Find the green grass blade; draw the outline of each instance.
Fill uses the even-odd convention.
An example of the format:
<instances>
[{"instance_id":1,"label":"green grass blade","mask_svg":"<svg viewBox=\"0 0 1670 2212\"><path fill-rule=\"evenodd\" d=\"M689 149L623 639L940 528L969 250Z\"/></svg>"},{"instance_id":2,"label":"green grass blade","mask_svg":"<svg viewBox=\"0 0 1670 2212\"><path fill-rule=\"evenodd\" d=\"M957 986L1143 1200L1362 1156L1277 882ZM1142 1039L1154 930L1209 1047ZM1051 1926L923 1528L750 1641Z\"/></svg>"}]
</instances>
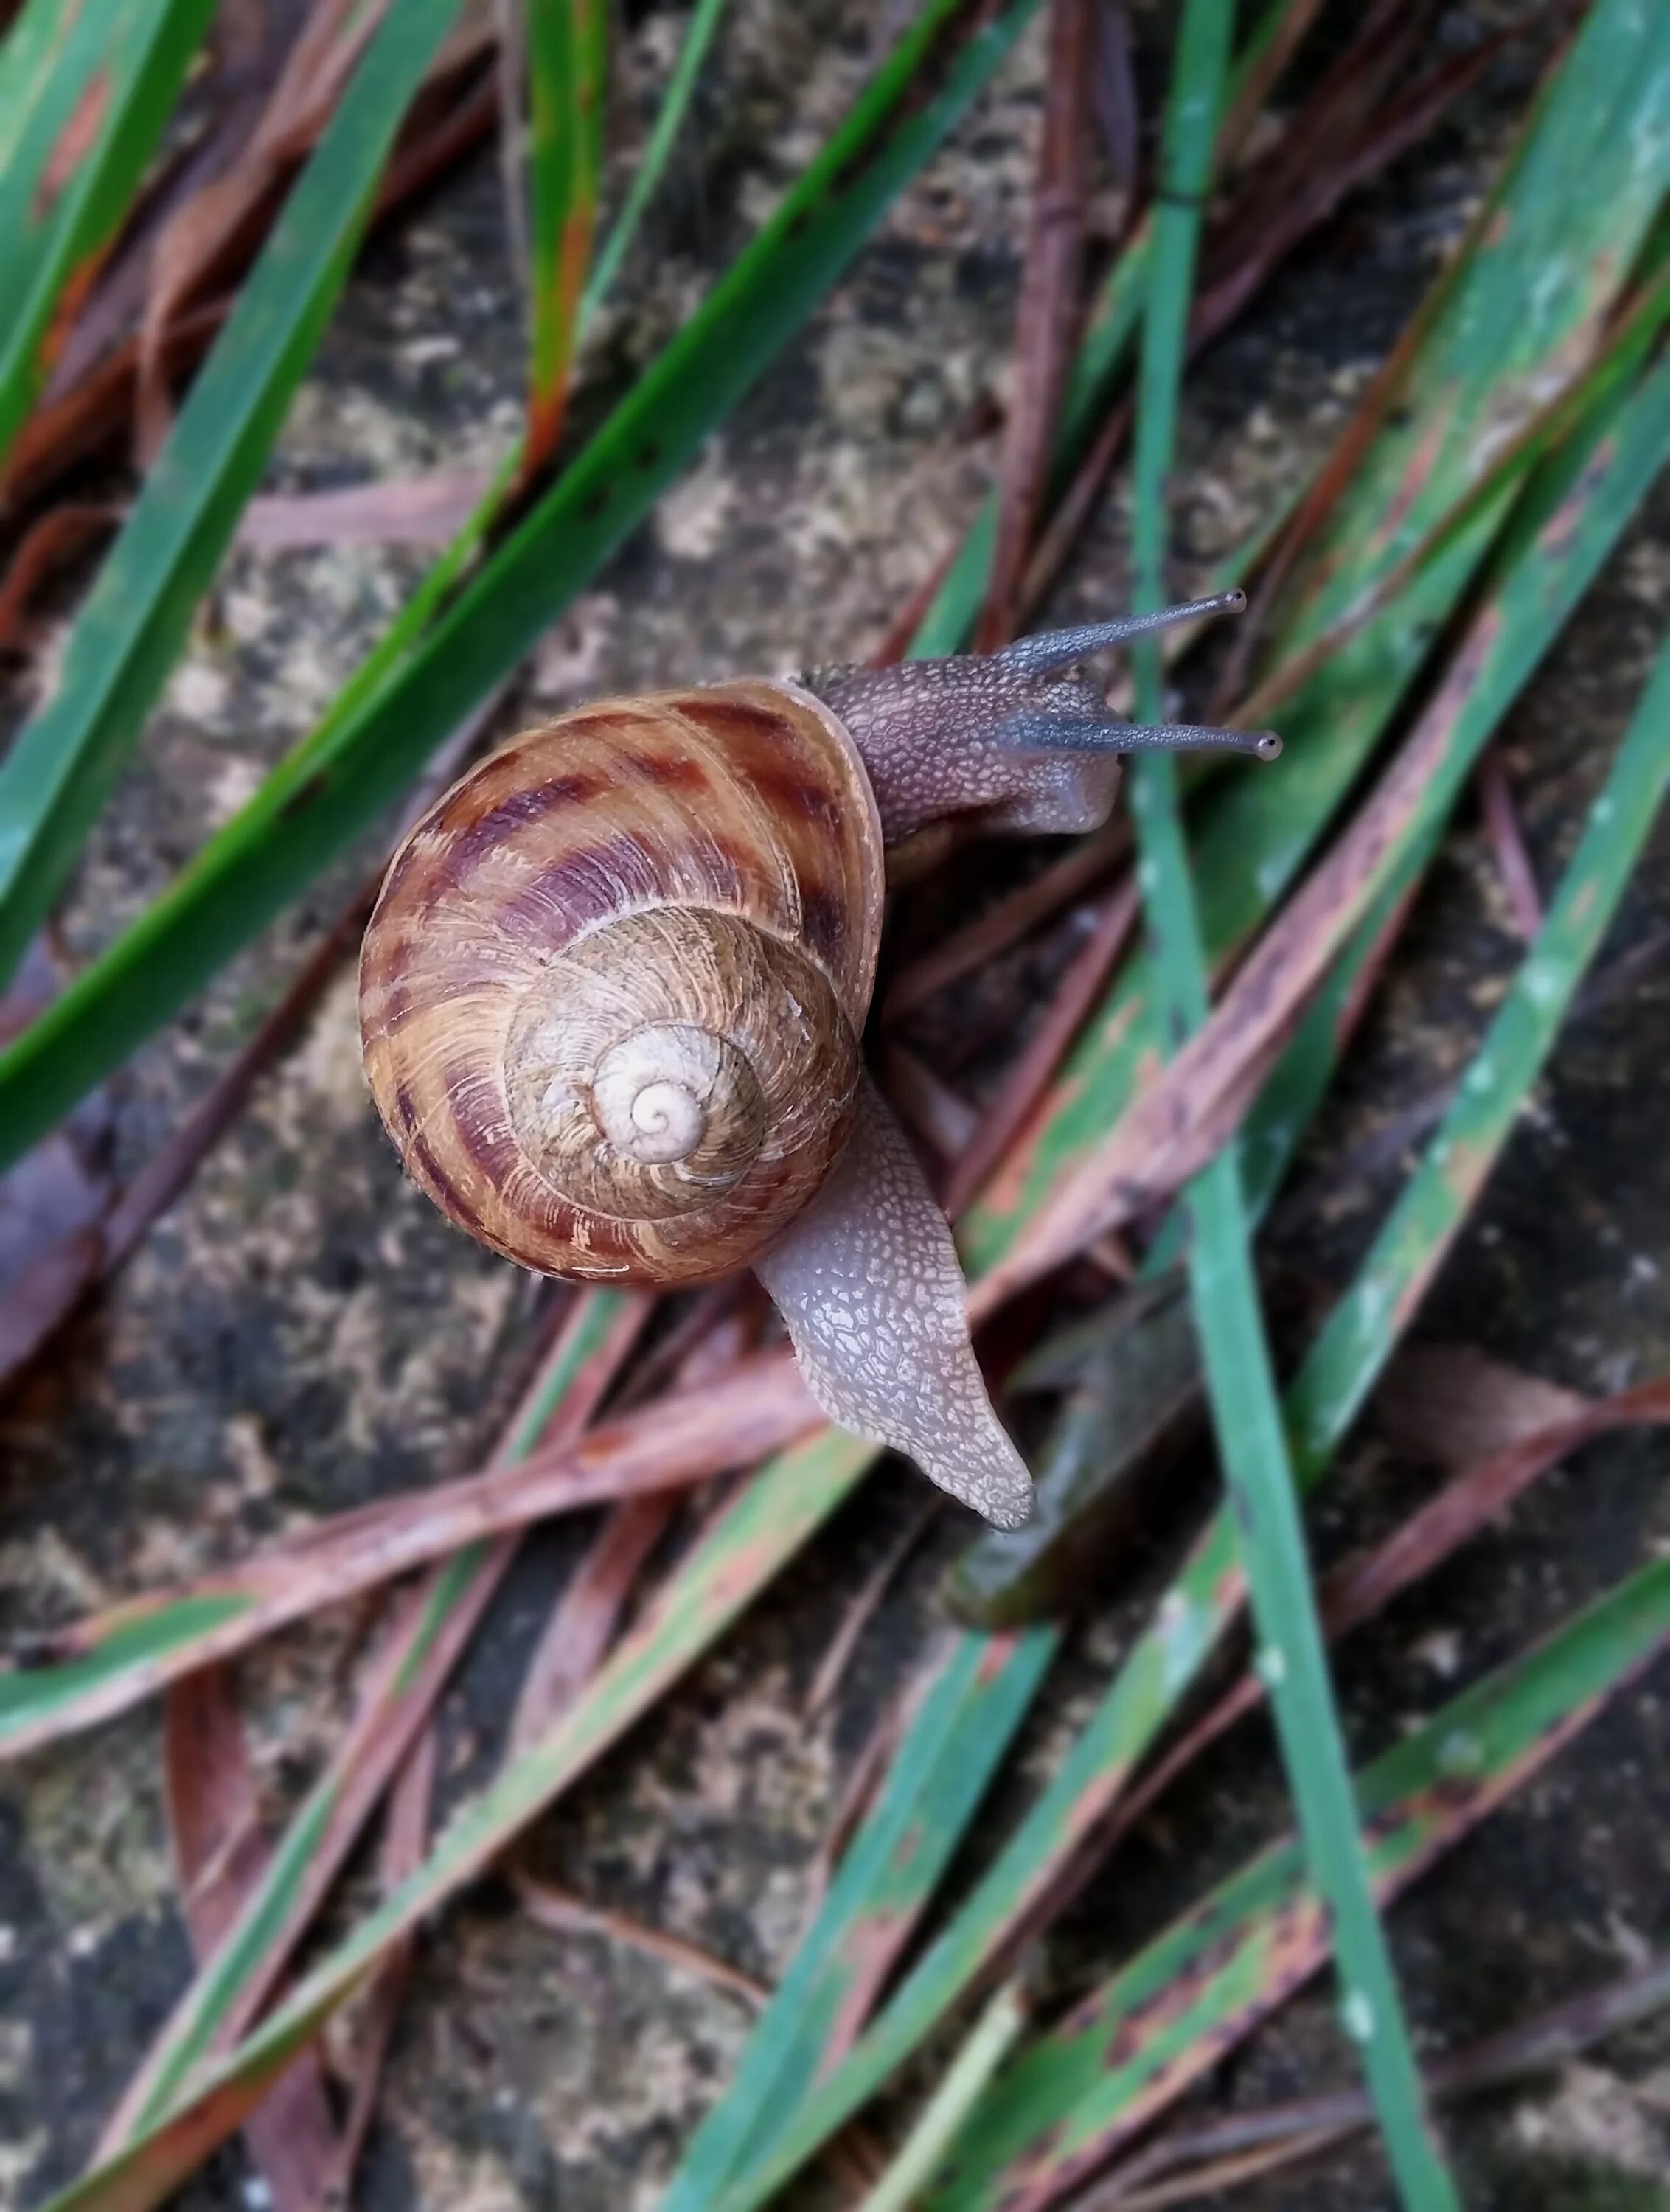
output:
<instances>
[{"instance_id":1,"label":"green grass blade","mask_svg":"<svg viewBox=\"0 0 1670 2212\"><path fill-rule=\"evenodd\" d=\"M929 2185L975 2106L1026 2027L1029 2008L1024 1983L1017 1976L996 1990L883 2177L863 2200L858 2212L908 2212L921 2203L921 2191Z\"/></svg>"},{"instance_id":2,"label":"green grass blade","mask_svg":"<svg viewBox=\"0 0 1670 2212\"><path fill-rule=\"evenodd\" d=\"M582 327L595 312L608 292L665 171L726 0L697 0L649 137L618 216L596 258L593 273L586 290L581 312Z\"/></svg>"},{"instance_id":3,"label":"green grass blade","mask_svg":"<svg viewBox=\"0 0 1670 2212\"><path fill-rule=\"evenodd\" d=\"M1297 1462L1307 1473L1319 1464L1359 1409L1486 1179L1546 1060L1574 994L1609 926L1670 782L1670 645L1666 645L1541 928L1459 1086L1449 1110L1353 1281L1305 1360L1289 1397L1288 1422Z\"/></svg>"},{"instance_id":4,"label":"green grass blade","mask_svg":"<svg viewBox=\"0 0 1670 2212\"><path fill-rule=\"evenodd\" d=\"M322 745L303 744L200 854L167 892L0 1058L0 1166L20 1155L79 1097L167 1018L400 793L429 754L508 672L565 604L592 576L836 280L877 219L990 78L1039 0L1015 0L959 44L952 36L968 0L932 0L767 225L559 481L354 719Z\"/></svg>"},{"instance_id":5,"label":"green grass blade","mask_svg":"<svg viewBox=\"0 0 1670 2212\"><path fill-rule=\"evenodd\" d=\"M1392 416L1315 547L1307 589L1274 640L1278 656L1297 652L1353 609L1486 472L1502 437L1533 412L1549 380L1564 380L1600 329L1670 186L1670 12L1638 10L1627 0L1596 0L1497 186L1473 252L1445 274ZM1245 940L1276 906L1361 770L1442 625L1454 612L1496 535L1514 492L1508 486L1468 530L1284 708L1278 721L1288 748L1278 772L1222 778L1192 844L1205 945L1214 965ZM1145 1061L1160 1048L1149 959L1132 962L1063 1070L1035 1139L1017 1152L961 1225L960 1242L973 1272L999 1260L1023 1222L1105 1133ZM1592 181L1593 195L1570 191L1573 173Z\"/></svg>"},{"instance_id":6,"label":"green grass blade","mask_svg":"<svg viewBox=\"0 0 1670 2212\"><path fill-rule=\"evenodd\" d=\"M1268 2014L1327 1957L1327 1909L1306 1876L1302 1853L1291 1841L1266 1853L1217 1888L1017 2059L993 2086L960 2141L950 2175L929 2201L932 2212L994 2212L998 2205L1053 2203ZM1542 1767L1662 1646L1670 1632L1670 1564L1657 1560L1564 1624L1553 1635L1460 1696L1361 1773L1357 1790L1371 1831L1370 1863L1377 1894L1387 1901Z\"/></svg>"},{"instance_id":7,"label":"green grass blade","mask_svg":"<svg viewBox=\"0 0 1670 2212\"><path fill-rule=\"evenodd\" d=\"M877 1802L843 1859L829 1895L757 2024L727 2092L695 2134L658 2212L700 2212L745 2160L761 2155L851 2027L854 1990L873 1993L872 1954L879 1940L890 1954L937 1884L1042 1679L1060 1639L1054 1631L1039 1627L1011 1638L952 1638L929 1690L903 1735Z\"/></svg>"},{"instance_id":8,"label":"green grass blade","mask_svg":"<svg viewBox=\"0 0 1670 2212\"><path fill-rule=\"evenodd\" d=\"M530 470L542 468L556 447L566 408L596 216L602 146L607 24L604 0L528 0L526 13L530 188L530 381L526 415L526 463Z\"/></svg>"},{"instance_id":9,"label":"green grass blade","mask_svg":"<svg viewBox=\"0 0 1670 2212\"><path fill-rule=\"evenodd\" d=\"M1278 1735L1309 1863L1330 1911L1345 2000L1342 2017L1357 2040L1402 2197L1412 2212L1450 2212L1460 2204L1429 2127L1421 2082L1362 1851L1344 1741L1334 1702L1257 1287L1236 1150L1232 1146L1197 1178L1187 1195L1194 1228L1187 1262L1214 1424L1265 1656ZM1167 502L1199 221L1225 71L1231 11L1224 0L1190 0L1183 16L1167 123L1139 380L1133 478L1133 538L1138 611L1163 605ZM1177 1042L1205 1022L1209 1006L1207 972L1181 825L1175 762L1153 754L1134 763L1132 803L1163 1033ZM1133 656L1138 720L1163 718L1160 656L1151 645Z\"/></svg>"},{"instance_id":10,"label":"green grass blade","mask_svg":"<svg viewBox=\"0 0 1670 2212\"><path fill-rule=\"evenodd\" d=\"M31 0L0 46L0 463L7 453L52 364L56 348L119 225L160 138L210 19L213 0L105 0L102 5L77 5L76 0Z\"/></svg>"},{"instance_id":11,"label":"green grass blade","mask_svg":"<svg viewBox=\"0 0 1670 2212\"><path fill-rule=\"evenodd\" d=\"M218 565L349 269L392 137L456 11L458 0L394 0L278 222L72 630L57 685L0 767L0 982L3 982L51 907L185 638L192 611Z\"/></svg>"}]
</instances>

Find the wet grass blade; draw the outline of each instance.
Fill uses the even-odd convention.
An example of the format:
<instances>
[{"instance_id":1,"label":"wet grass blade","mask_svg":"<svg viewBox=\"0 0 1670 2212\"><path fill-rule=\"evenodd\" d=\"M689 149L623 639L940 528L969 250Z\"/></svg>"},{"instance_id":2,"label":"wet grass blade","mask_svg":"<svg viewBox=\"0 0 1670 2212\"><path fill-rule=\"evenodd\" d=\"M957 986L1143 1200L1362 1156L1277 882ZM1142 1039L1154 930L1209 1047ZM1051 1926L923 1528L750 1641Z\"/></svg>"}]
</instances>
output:
<instances>
[{"instance_id":1,"label":"wet grass blade","mask_svg":"<svg viewBox=\"0 0 1670 2212\"><path fill-rule=\"evenodd\" d=\"M373 823L477 701L507 675L564 605L588 581L841 275L873 224L991 76L1039 0L1016 0L971 28L969 0L931 0L774 215L551 489L346 725L334 725L328 744L303 743L140 921L84 972L0 1060L0 1165L24 1152L74 1101L196 993L353 838Z\"/></svg>"},{"instance_id":2,"label":"wet grass blade","mask_svg":"<svg viewBox=\"0 0 1670 2212\"><path fill-rule=\"evenodd\" d=\"M207 2063L170 2115L52 2201L57 2212L136 2212L161 2202L243 2118L289 2059L376 1967L393 1945L456 1890L483 1872L553 1796L597 1759L720 1634L848 1493L874 1457L871 1447L830 1432L774 1461L749 1485L687 1563L650 1620L616 1649L597 1676L590 1694L462 1812L442 1833L426 1863L313 1969L271 2016L230 2057Z\"/></svg>"},{"instance_id":3,"label":"wet grass blade","mask_svg":"<svg viewBox=\"0 0 1670 2212\"><path fill-rule=\"evenodd\" d=\"M1265 1658L1278 1735L1309 1861L1330 1916L1345 1999L1341 2017L1357 2044L1401 2194L1411 2212L1449 2212L1460 2203L1428 2124L1419 2074L1361 1849L1344 1739L1334 1703L1256 1280L1237 1152L1231 1146L1190 1188L1186 1202L1193 1221L1187 1266L1218 1447ZM1138 611L1163 605L1167 501L1199 220L1224 82L1231 13L1224 0L1190 0L1183 15L1167 124L1139 379L1133 478L1133 541ZM1171 757L1155 753L1134 763L1131 795L1163 1032L1175 1042L1202 1026L1210 1009L1208 979ZM1153 722L1164 715L1160 657L1151 647L1134 653L1136 720Z\"/></svg>"},{"instance_id":4,"label":"wet grass blade","mask_svg":"<svg viewBox=\"0 0 1670 2212\"><path fill-rule=\"evenodd\" d=\"M1291 1841L1269 1851L1219 1887L1014 2063L977 2110L959 2143L951 2172L929 2201L933 2212L1039 2212L1085 2178L1315 1971L1328 1955L1327 1911ZM1376 1894L1387 1902L1536 1772L1662 1649L1670 1632L1670 1565L1658 1560L1570 1620L1546 1640L1466 1692L1361 1773L1358 1783ZM725 2203L724 2212L740 2212L751 2197Z\"/></svg>"},{"instance_id":5,"label":"wet grass blade","mask_svg":"<svg viewBox=\"0 0 1670 2212\"><path fill-rule=\"evenodd\" d=\"M349 270L394 135L456 11L458 0L395 0L301 177L71 631L57 684L0 767L0 981L9 975L56 896L184 641L194 607L223 555Z\"/></svg>"},{"instance_id":6,"label":"wet grass blade","mask_svg":"<svg viewBox=\"0 0 1670 2212\"><path fill-rule=\"evenodd\" d=\"M1575 992L1612 919L1670 781L1670 646L1664 647L1543 926L1458 1087L1454 1103L1352 1283L1305 1360L1289 1397L1288 1424L1297 1464L1307 1474L1317 1468L1359 1409L1485 1182L1546 1060Z\"/></svg>"},{"instance_id":7,"label":"wet grass blade","mask_svg":"<svg viewBox=\"0 0 1670 2212\"><path fill-rule=\"evenodd\" d=\"M159 142L211 15L212 0L108 0L103 6L78 6L71 0L31 0L0 46L0 300L6 303L0 334L0 467L52 365Z\"/></svg>"},{"instance_id":8,"label":"wet grass blade","mask_svg":"<svg viewBox=\"0 0 1670 2212\"><path fill-rule=\"evenodd\" d=\"M638 162L622 207L596 258L594 270L585 293L581 313L582 327L600 305L629 248L643 216L662 180L687 112L707 54L722 15L726 0L696 0L647 145Z\"/></svg>"},{"instance_id":9,"label":"wet grass blade","mask_svg":"<svg viewBox=\"0 0 1670 2212\"><path fill-rule=\"evenodd\" d=\"M596 218L602 148L607 19L603 0L528 0L526 13L530 198L530 379L524 465L531 474L544 468L556 449L566 408Z\"/></svg>"},{"instance_id":10,"label":"wet grass blade","mask_svg":"<svg viewBox=\"0 0 1670 2212\"><path fill-rule=\"evenodd\" d=\"M909 1719L882 1792L845 1856L828 1896L751 2036L728 2090L694 2136L658 2212L699 2212L740 2167L770 2143L811 2084L847 2045L876 1996L880 1980L938 1882L1041 1680L1059 1640L1053 1629L1033 1629L1014 1638L950 1638Z\"/></svg>"},{"instance_id":11,"label":"wet grass blade","mask_svg":"<svg viewBox=\"0 0 1670 2212\"><path fill-rule=\"evenodd\" d=\"M1536 110L1486 209L1472 250L1444 276L1401 377L1399 399L1316 543L1306 584L1276 639L1278 655L1299 653L1361 600L1487 471L1491 453L1529 417L1553 378L1564 381L1591 347L1670 186L1670 15L1642 13L1625 0L1597 0ZM1217 784L1191 845L1205 946L1214 965L1245 941L1277 905L1369 757L1440 626L1454 612L1495 537L1514 493L1506 487L1462 536L1289 703L1279 720L1288 750L1272 775L1226 776ZM959 1240L973 1270L993 1267L1041 1200L1102 1136L1159 1043L1149 961L1132 963L1064 1069L1033 1141L1018 1149L963 1224ZM1578 171L1595 180L1595 198L1571 194L1569 179ZM1527 318L1522 303L1533 294L1546 305L1545 319Z\"/></svg>"}]
</instances>

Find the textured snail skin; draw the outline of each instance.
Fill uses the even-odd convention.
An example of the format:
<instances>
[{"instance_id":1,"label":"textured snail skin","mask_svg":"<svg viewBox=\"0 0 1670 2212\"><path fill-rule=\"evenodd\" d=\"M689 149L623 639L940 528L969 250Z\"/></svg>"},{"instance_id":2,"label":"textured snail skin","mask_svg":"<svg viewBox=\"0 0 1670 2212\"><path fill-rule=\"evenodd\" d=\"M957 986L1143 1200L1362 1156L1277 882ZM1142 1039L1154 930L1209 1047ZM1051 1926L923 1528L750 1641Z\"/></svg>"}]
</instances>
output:
<instances>
[{"instance_id":1,"label":"textured snail skin","mask_svg":"<svg viewBox=\"0 0 1670 2212\"><path fill-rule=\"evenodd\" d=\"M793 686L745 683L591 705L521 737L465 775L418 823L393 860L361 948L360 1012L367 1076L378 1108L413 1177L460 1227L526 1267L580 1279L665 1285L713 1276L754 1259L819 1188L847 1136L861 1068L857 1041L872 988L883 895L882 838L863 765L831 711Z\"/></svg>"},{"instance_id":2,"label":"textured snail skin","mask_svg":"<svg viewBox=\"0 0 1670 2212\"><path fill-rule=\"evenodd\" d=\"M822 1192L756 1269L788 1327L802 1374L825 1414L841 1426L910 1456L924 1474L1003 1529L1020 1526L1030 1515L1033 1492L1029 1473L992 1407L969 1338L964 1281L948 1224L897 1122L867 1078L861 1085L853 1138Z\"/></svg>"}]
</instances>

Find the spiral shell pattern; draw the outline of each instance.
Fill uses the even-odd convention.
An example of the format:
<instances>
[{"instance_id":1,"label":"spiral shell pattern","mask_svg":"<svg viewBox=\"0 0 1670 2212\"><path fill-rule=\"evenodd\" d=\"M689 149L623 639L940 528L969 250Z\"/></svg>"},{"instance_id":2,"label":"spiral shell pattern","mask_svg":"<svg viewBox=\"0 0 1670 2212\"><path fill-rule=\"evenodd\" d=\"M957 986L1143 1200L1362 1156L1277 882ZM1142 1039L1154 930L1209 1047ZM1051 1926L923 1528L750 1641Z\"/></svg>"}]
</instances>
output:
<instances>
[{"instance_id":1,"label":"spiral shell pattern","mask_svg":"<svg viewBox=\"0 0 1670 2212\"><path fill-rule=\"evenodd\" d=\"M884 884L880 827L863 763L831 710L790 684L738 683L588 706L520 737L467 775L419 823L392 861L361 950L361 1018L367 1071L380 1111L413 1177L461 1227L525 1267L581 1279L666 1285L718 1274L758 1256L823 1184L849 1132L860 1071L858 1042L872 988Z\"/></svg>"}]
</instances>

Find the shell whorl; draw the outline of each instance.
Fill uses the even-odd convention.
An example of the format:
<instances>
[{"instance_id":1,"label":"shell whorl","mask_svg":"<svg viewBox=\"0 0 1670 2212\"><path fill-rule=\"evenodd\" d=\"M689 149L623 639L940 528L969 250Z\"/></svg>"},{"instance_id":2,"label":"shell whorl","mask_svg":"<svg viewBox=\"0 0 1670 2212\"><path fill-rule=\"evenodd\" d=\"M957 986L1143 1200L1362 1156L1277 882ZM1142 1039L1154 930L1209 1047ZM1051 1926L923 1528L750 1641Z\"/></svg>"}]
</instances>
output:
<instances>
[{"instance_id":1,"label":"shell whorl","mask_svg":"<svg viewBox=\"0 0 1670 2212\"><path fill-rule=\"evenodd\" d=\"M362 950L361 1002L367 1069L380 1109L414 1177L461 1227L538 1272L622 1281L674 1283L715 1274L756 1257L823 1182L849 1130L861 1067L857 1041L872 985L882 891L881 836L863 766L831 711L789 684L741 684L587 707L523 737L472 771L418 824L392 863Z\"/></svg>"}]
</instances>

